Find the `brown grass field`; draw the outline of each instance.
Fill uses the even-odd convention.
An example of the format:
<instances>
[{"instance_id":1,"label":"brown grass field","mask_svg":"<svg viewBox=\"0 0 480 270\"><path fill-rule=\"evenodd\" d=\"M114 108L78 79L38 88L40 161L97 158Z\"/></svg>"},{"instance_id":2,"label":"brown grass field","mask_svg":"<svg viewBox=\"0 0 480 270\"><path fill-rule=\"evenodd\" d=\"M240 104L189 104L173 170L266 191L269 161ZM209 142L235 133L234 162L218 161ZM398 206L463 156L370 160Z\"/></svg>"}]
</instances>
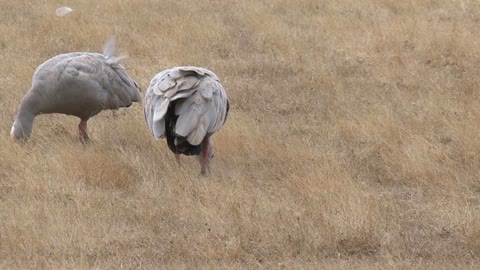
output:
<instances>
[{"instance_id":1,"label":"brown grass field","mask_svg":"<svg viewBox=\"0 0 480 270\"><path fill-rule=\"evenodd\" d=\"M15 1L0 0L0 269L480 269L480 100L478 68L480 61L480 3L475 0L340 0L272 0L266 1L194 0ZM89 129L92 143L85 147L77 140L77 117L44 114L36 119L31 140L24 145L12 142L8 135L22 96L30 88L32 73L39 64L57 54L76 51L100 52L109 35L116 37L118 54L129 54L124 66L145 92L151 78L163 69L179 65L199 65L213 70L222 80L232 104L228 122L213 138L216 148L213 174L200 178L198 160L184 156L180 167L164 141L155 141L145 124L142 103L119 111L115 117L108 110L91 119ZM55 9L65 4L75 11L64 17L55 17Z\"/></svg>"}]
</instances>

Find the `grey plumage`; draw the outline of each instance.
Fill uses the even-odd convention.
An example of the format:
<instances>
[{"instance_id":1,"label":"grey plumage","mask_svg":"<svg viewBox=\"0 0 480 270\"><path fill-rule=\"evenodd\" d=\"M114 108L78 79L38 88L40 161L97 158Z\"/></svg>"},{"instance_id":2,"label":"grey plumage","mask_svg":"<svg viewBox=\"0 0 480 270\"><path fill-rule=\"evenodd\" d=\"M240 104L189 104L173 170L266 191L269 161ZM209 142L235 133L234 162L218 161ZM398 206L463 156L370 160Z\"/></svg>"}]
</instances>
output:
<instances>
[{"instance_id":1,"label":"grey plumage","mask_svg":"<svg viewBox=\"0 0 480 270\"><path fill-rule=\"evenodd\" d=\"M144 106L146 122L151 132L156 139L167 138L167 144L174 154L199 155L203 174L208 169L210 160L213 156L213 146L210 140L210 136L221 128L226 121L229 108L229 102L225 91L218 77L211 71L204 68L188 66L189 67L177 67L162 71L153 78L146 93Z\"/></svg>"},{"instance_id":2,"label":"grey plumage","mask_svg":"<svg viewBox=\"0 0 480 270\"><path fill-rule=\"evenodd\" d=\"M132 103L141 101L140 89L137 84L126 72L123 66L119 63L120 59L112 55L115 47L112 39L105 45L104 54L85 52L77 52L58 55L48 60L39 66L33 74L32 87L22 99L16 119L12 127L11 136L15 138L28 138L31 133L34 117L39 114L60 113L79 117L82 121L79 126L81 139L88 139L86 132L86 121L105 109L115 110L121 107L129 107Z\"/></svg>"}]
</instances>

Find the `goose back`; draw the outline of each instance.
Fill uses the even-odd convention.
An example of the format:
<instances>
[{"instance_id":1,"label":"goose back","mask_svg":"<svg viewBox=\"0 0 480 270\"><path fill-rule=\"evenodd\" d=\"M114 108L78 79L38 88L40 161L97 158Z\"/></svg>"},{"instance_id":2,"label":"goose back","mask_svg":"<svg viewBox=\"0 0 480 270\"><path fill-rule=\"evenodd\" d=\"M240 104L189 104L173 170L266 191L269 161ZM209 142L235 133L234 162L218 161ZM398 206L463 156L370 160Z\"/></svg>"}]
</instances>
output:
<instances>
[{"instance_id":1,"label":"goose back","mask_svg":"<svg viewBox=\"0 0 480 270\"><path fill-rule=\"evenodd\" d=\"M133 102L137 102L141 100L140 91L135 81L129 77L122 65L114 62L109 62L107 57L101 54L95 53L78 52L58 55L48 60L39 66L34 73L32 83L32 88L24 98L33 100L37 107L38 113L60 113L77 116L81 118L88 118L98 114L101 110L108 109L117 109L121 107L129 107Z\"/></svg>"},{"instance_id":2,"label":"goose back","mask_svg":"<svg viewBox=\"0 0 480 270\"><path fill-rule=\"evenodd\" d=\"M154 137L158 139L167 137L167 142L171 150L176 153L191 154L198 154L200 150L199 146L205 136L212 134L220 129L226 121L228 110L228 99L224 89L217 76L212 72L204 68L191 67L177 67L160 72L152 79L145 96L145 116L147 124Z\"/></svg>"}]
</instances>

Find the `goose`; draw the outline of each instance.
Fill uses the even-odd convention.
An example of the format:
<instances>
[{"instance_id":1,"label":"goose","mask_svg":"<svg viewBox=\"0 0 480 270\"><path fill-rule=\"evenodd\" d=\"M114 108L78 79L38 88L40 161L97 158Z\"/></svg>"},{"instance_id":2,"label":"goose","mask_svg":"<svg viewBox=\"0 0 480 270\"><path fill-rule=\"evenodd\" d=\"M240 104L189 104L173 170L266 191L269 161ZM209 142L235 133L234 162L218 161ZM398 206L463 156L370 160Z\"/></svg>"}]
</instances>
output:
<instances>
[{"instance_id":1,"label":"goose","mask_svg":"<svg viewBox=\"0 0 480 270\"><path fill-rule=\"evenodd\" d=\"M205 175L210 169L210 163L214 155L214 148L210 137L221 128L226 122L229 109L229 99L217 75L205 68L189 66L171 68L163 71L154 76L145 94L144 103L145 120L153 136L158 140L166 137L168 147L175 155L176 159L180 164L180 154L189 156L194 155L199 157L201 169L201 175Z\"/></svg>"},{"instance_id":2,"label":"goose","mask_svg":"<svg viewBox=\"0 0 480 270\"><path fill-rule=\"evenodd\" d=\"M32 86L22 99L15 119L11 129L11 138L27 140L32 132L32 127L34 119L37 115L57 113L75 116L81 118L78 127L80 140L88 143L87 124L88 120L103 110L116 110L122 107L130 107L133 102L141 102L140 89L136 81L129 76L120 62L123 58L114 56L115 44L111 38L105 45L103 54L88 52L74 52L57 55L38 66L33 75Z\"/></svg>"}]
</instances>

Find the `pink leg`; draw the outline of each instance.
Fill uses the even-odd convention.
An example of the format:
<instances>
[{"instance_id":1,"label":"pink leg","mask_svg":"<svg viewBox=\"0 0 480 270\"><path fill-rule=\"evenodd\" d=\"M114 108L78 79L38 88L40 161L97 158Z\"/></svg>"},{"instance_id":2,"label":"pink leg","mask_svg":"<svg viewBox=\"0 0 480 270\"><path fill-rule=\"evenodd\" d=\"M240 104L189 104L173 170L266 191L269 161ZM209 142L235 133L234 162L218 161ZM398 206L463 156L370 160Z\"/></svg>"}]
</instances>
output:
<instances>
[{"instance_id":1,"label":"pink leg","mask_svg":"<svg viewBox=\"0 0 480 270\"><path fill-rule=\"evenodd\" d=\"M175 154L176 162L177 160L178 165L181 165L180 160L180 154Z\"/></svg>"},{"instance_id":2,"label":"pink leg","mask_svg":"<svg viewBox=\"0 0 480 270\"><path fill-rule=\"evenodd\" d=\"M201 167L201 175L205 175L207 171L209 171L210 170L209 165L209 152L208 154L209 148L209 143L210 139L208 138L211 137L207 135L203 140L202 143L201 147L202 147L200 159Z\"/></svg>"},{"instance_id":3,"label":"pink leg","mask_svg":"<svg viewBox=\"0 0 480 270\"><path fill-rule=\"evenodd\" d=\"M84 143L88 142L89 138L87 132L87 124L88 118L87 120L83 119L82 118L78 126L79 130L79 137L81 142Z\"/></svg>"}]
</instances>

